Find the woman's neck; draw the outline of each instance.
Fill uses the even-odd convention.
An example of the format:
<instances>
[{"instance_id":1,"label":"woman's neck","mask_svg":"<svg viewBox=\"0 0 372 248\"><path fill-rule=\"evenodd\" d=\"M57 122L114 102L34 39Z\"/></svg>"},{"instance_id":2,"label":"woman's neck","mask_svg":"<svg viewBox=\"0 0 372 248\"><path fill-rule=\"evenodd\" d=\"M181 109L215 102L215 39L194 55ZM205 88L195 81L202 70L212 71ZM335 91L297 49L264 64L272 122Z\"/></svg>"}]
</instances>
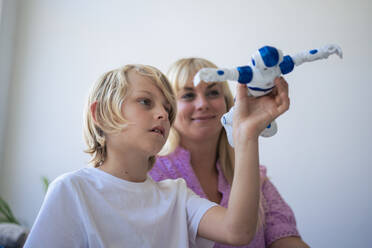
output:
<instances>
[{"instance_id":1,"label":"woman's neck","mask_svg":"<svg viewBox=\"0 0 372 248\"><path fill-rule=\"evenodd\" d=\"M146 181L149 164L149 158L143 154L137 151L139 150L133 151L127 150L123 152L123 149L119 150L115 150L107 148L107 155L105 160L99 168L100 169L114 176L128 181L135 182L142 182Z\"/></svg>"},{"instance_id":2,"label":"woman's neck","mask_svg":"<svg viewBox=\"0 0 372 248\"><path fill-rule=\"evenodd\" d=\"M216 167L216 163L218 147L217 148L218 140L218 136L215 140L191 142L190 140L181 140L181 145L190 152L191 160L191 165L203 191L209 200L210 200L219 204L222 198L222 194L218 190L218 172Z\"/></svg>"},{"instance_id":3,"label":"woman's neck","mask_svg":"<svg viewBox=\"0 0 372 248\"><path fill-rule=\"evenodd\" d=\"M218 138L211 140L198 141L194 141L189 139L181 139L181 143L180 145L190 152L191 164L195 172L200 171L215 171L215 167L217 155L217 148Z\"/></svg>"}]
</instances>

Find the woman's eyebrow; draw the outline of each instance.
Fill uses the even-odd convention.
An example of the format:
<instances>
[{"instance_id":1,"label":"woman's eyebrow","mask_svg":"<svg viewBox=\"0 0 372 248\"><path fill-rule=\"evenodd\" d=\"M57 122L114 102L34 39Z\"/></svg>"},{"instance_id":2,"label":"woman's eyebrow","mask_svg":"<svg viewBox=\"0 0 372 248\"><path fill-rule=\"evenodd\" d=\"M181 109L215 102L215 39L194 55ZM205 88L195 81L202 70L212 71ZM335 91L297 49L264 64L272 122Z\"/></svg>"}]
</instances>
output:
<instances>
[{"instance_id":1,"label":"woman's eyebrow","mask_svg":"<svg viewBox=\"0 0 372 248\"><path fill-rule=\"evenodd\" d=\"M216 84L217 86L217 83L213 83L207 86L208 89L214 87Z\"/></svg>"},{"instance_id":2,"label":"woman's eyebrow","mask_svg":"<svg viewBox=\"0 0 372 248\"><path fill-rule=\"evenodd\" d=\"M192 87L184 87L183 89L187 91L194 91L194 88ZM217 83L211 83L213 84L208 84L207 89L209 89L217 85Z\"/></svg>"}]
</instances>

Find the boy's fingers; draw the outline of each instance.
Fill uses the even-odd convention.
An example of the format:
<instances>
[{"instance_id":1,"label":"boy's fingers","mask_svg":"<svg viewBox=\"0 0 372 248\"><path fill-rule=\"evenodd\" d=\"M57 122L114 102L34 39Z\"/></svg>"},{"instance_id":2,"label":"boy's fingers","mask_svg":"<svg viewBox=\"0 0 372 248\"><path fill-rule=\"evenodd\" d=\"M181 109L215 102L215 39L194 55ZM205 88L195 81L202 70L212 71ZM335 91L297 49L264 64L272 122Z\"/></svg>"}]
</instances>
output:
<instances>
[{"instance_id":1,"label":"boy's fingers","mask_svg":"<svg viewBox=\"0 0 372 248\"><path fill-rule=\"evenodd\" d=\"M244 84L239 83L237 84L236 93L236 100L238 101L243 98L247 96L247 86Z\"/></svg>"},{"instance_id":2,"label":"boy's fingers","mask_svg":"<svg viewBox=\"0 0 372 248\"><path fill-rule=\"evenodd\" d=\"M278 96L275 96L275 100L276 106L278 106L282 104L282 100L280 96L276 95Z\"/></svg>"},{"instance_id":3,"label":"boy's fingers","mask_svg":"<svg viewBox=\"0 0 372 248\"><path fill-rule=\"evenodd\" d=\"M279 77L274 80L276 87L278 91L278 95L276 97L275 101L277 105L279 113L283 113L289 109L289 103L290 103L288 95L288 84L283 77Z\"/></svg>"},{"instance_id":4,"label":"boy's fingers","mask_svg":"<svg viewBox=\"0 0 372 248\"><path fill-rule=\"evenodd\" d=\"M290 103L290 99L288 97L286 100L282 102L283 103L279 105L278 108L279 113L281 114L288 110L289 108Z\"/></svg>"},{"instance_id":5,"label":"boy's fingers","mask_svg":"<svg viewBox=\"0 0 372 248\"><path fill-rule=\"evenodd\" d=\"M280 77L275 79L275 83L277 90L278 94L276 95L281 98L282 98L282 100L287 98L288 96L288 84L285 80L284 78Z\"/></svg>"},{"instance_id":6,"label":"boy's fingers","mask_svg":"<svg viewBox=\"0 0 372 248\"><path fill-rule=\"evenodd\" d=\"M274 82L277 88L278 92L286 92L284 93L288 94L288 84L284 78L282 77L278 77L276 78L275 78Z\"/></svg>"}]
</instances>

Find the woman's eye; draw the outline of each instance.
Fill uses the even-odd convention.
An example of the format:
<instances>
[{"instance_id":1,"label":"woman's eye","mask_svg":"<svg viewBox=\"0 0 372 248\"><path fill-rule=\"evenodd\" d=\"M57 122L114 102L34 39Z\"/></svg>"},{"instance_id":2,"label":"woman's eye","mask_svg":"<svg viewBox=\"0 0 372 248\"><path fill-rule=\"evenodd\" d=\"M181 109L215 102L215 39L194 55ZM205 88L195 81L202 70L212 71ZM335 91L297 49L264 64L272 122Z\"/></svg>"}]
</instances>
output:
<instances>
[{"instance_id":1,"label":"woman's eye","mask_svg":"<svg viewBox=\"0 0 372 248\"><path fill-rule=\"evenodd\" d=\"M191 92L189 93L184 94L180 97L185 100L190 100L194 98L195 96L195 94Z\"/></svg>"},{"instance_id":2,"label":"woman's eye","mask_svg":"<svg viewBox=\"0 0 372 248\"><path fill-rule=\"evenodd\" d=\"M207 91L207 96L214 97L216 97L220 95L220 92L217 90L212 90L208 92Z\"/></svg>"}]
</instances>

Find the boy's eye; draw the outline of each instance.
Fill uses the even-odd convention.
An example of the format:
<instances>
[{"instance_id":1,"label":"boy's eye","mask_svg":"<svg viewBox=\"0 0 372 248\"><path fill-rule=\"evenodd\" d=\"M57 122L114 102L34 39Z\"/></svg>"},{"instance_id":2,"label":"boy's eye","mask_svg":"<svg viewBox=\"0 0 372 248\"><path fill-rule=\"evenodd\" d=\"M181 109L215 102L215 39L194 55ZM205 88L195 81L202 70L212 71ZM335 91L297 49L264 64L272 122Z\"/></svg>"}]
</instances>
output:
<instances>
[{"instance_id":1,"label":"boy's eye","mask_svg":"<svg viewBox=\"0 0 372 248\"><path fill-rule=\"evenodd\" d=\"M171 108L168 106L164 106L164 108L168 114L171 112Z\"/></svg>"},{"instance_id":2,"label":"boy's eye","mask_svg":"<svg viewBox=\"0 0 372 248\"><path fill-rule=\"evenodd\" d=\"M196 95L192 92L190 92L183 94L181 97L182 99L187 100L192 100L195 96Z\"/></svg>"},{"instance_id":3,"label":"boy's eye","mask_svg":"<svg viewBox=\"0 0 372 248\"><path fill-rule=\"evenodd\" d=\"M138 102L143 105L147 106L151 106L151 102L152 103L150 99L144 98L143 99L139 99L139 101Z\"/></svg>"}]
</instances>

